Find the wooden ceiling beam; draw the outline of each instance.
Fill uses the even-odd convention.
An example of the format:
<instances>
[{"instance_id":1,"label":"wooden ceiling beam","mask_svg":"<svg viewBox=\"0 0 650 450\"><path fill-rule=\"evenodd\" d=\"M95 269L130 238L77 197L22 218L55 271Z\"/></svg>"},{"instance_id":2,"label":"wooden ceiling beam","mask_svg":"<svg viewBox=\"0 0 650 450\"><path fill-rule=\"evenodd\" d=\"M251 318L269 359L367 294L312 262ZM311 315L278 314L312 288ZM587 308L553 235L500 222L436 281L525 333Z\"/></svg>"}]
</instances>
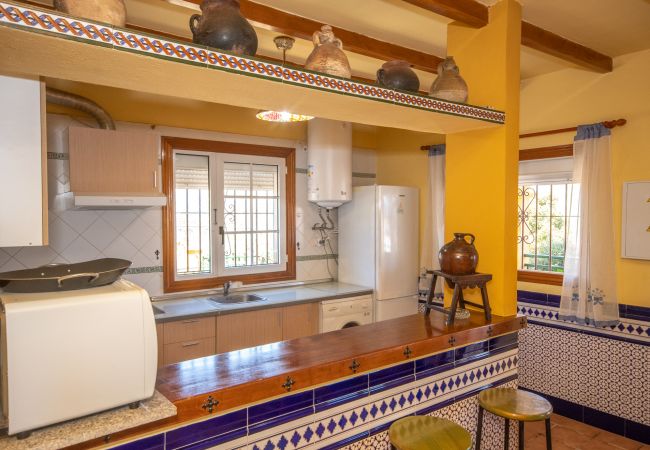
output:
<instances>
[{"instance_id":1,"label":"wooden ceiling beam","mask_svg":"<svg viewBox=\"0 0 650 450\"><path fill-rule=\"evenodd\" d=\"M408 61L414 68L431 73L437 73L437 66L443 59L434 55L393 44L337 27L332 27L336 36L342 40L344 49L348 51L370 57L388 61L396 59ZM240 0L242 14L255 26L291 36L311 41L313 33L318 30L324 23L298 16L247 0ZM185 2L200 5L203 0L185 0Z\"/></svg>"},{"instance_id":2,"label":"wooden ceiling beam","mask_svg":"<svg viewBox=\"0 0 650 450\"><path fill-rule=\"evenodd\" d=\"M527 22L522 21L521 30L522 45L532 48L578 65L602 73L613 71L613 63L612 58L580 44L574 42Z\"/></svg>"},{"instance_id":3,"label":"wooden ceiling beam","mask_svg":"<svg viewBox=\"0 0 650 450\"><path fill-rule=\"evenodd\" d=\"M482 27L488 24L489 18L488 7L474 0L403 0L405 2L448 18L475 27Z\"/></svg>"}]
</instances>

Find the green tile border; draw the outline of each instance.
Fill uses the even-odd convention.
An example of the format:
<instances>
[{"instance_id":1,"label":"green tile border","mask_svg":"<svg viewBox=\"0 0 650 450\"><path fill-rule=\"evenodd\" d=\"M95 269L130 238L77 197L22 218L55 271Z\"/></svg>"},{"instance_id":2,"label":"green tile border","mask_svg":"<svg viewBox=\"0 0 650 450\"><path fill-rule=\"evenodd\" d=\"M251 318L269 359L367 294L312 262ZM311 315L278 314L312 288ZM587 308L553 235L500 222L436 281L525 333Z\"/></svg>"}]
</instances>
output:
<instances>
[{"instance_id":1,"label":"green tile border","mask_svg":"<svg viewBox=\"0 0 650 450\"><path fill-rule=\"evenodd\" d=\"M320 254L318 255L305 255L297 256L296 258L297 262L313 261L320 260L338 259L338 254Z\"/></svg>"},{"instance_id":2,"label":"green tile border","mask_svg":"<svg viewBox=\"0 0 650 450\"><path fill-rule=\"evenodd\" d=\"M125 274L128 275L142 274L149 273L162 273L163 271L163 266L148 266L144 267L132 267L126 270Z\"/></svg>"},{"instance_id":3,"label":"green tile border","mask_svg":"<svg viewBox=\"0 0 650 450\"><path fill-rule=\"evenodd\" d=\"M50 160L69 160L69 154L67 153L47 152L47 159Z\"/></svg>"}]
</instances>

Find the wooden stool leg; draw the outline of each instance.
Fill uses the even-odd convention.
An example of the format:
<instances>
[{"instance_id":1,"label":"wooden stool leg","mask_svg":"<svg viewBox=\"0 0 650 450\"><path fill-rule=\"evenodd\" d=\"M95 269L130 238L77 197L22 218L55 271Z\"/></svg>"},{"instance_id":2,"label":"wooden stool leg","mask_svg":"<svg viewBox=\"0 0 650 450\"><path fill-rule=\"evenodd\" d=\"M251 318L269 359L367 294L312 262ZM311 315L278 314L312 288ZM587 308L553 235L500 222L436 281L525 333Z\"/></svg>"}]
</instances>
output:
<instances>
[{"instance_id":1,"label":"wooden stool leg","mask_svg":"<svg viewBox=\"0 0 650 450\"><path fill-rule=\"evenodd\" d=\"M433 297L435 293L435 288L437 281L437 275L433 274L431 283L425 307L425 315L430 315L431 308L433 301Z\"/></svg>"},{"instance_id":2,"label":"wooden stool leg","mask_svg":"<svg viewBox=\"0 0 650 450\"><path fill-rule=\"evenodd\" d=\"M465 302L463 294L463 292L462 287L459 292L459 303L460 307L464 309L466 306L465 307Z\"/></svg>"},{"instance_id":3,"label":"wooden stool leg","mask_svg":"<svg viewBox=\"0 0 650 450\"><path fill-rule=\"evenodd\" d=\"M483 416L484 412L483 408L479 405L478 417L477 426L476 443L475 448L476 450L480 450L482 434L483 422Z\"/></svg>"},{"instance_id":4,"label":"wooden stool leg","mask_svg":"<svg viewBox=\"0 0 650 450\"><path fill-rule=\"evenodd\" d=\"M552 450L551 426L550 419L550 418L545 419L546 431L546 436L547 450Z\"/></svg>"},{"instance_id":5,"label":"wooden stool leg","mask_svg":"<svg viewBox=\"0 0 650 450\"><path fill-rule=\"evenodd\" d=\"M519 430L518 443L518 449L520 450L524 450L524 422L519 420L518 425Z\"/></svg>"},{"instance_id":6,"label":"wooden stool leg","mask_svg":"<svg viewBox=\"0 0 650 450\"><path fill-rule=\"evenodd\" d=\"M510 425L510 421L509 419L505 419L505 424L504 443L504 450L508 450L509 448L509 443Z\"/></svg>"},{"instance_id":7,"label":"wooden stool leg","mask_svg":"<svg viewBox=\"0 0 650 450\"><path fill-rule=\"evenodd\" d=\"M487 290L487 288L485 283L483 283L481 287L481 291L484 310L485 317L487 321L491 321L491 308L489 304L489 300Z\"/></svg>"},{"instance_id":8,"label":"wooden stool leg","mask_svg":"<svg viewBox=\"0 0 650 450\"><path fill-rule=\"evenodd\" d=\"M453 325L457 308L459 297L461 290L460 283L455 283L452 299L452 302L449 314L447 320L447 325Z\"/></svg>"}]
</instances>

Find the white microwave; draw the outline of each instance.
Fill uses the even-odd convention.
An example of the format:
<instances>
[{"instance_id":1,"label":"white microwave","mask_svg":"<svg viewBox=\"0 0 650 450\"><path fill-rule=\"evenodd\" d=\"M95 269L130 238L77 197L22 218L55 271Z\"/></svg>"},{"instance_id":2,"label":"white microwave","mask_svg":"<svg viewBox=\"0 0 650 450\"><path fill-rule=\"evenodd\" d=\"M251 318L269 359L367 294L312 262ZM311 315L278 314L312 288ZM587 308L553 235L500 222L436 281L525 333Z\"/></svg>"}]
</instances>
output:
<instances>
[{"instance_id":1,"label":"white microwave","mask_svg":"<svg viewBox=\"0 0 650 450\"><path fill-rule=\"evenodd\" d=\"M157 347L155 322L149 296L145 290L128 281L120 280L110 285L82 290L22 294L0 293L1 321L2 407L10 435L26 436L31 430L128 404L135 407L139 401L151 397L154 393L157 365Z\"/></svg>"}]
</instances>

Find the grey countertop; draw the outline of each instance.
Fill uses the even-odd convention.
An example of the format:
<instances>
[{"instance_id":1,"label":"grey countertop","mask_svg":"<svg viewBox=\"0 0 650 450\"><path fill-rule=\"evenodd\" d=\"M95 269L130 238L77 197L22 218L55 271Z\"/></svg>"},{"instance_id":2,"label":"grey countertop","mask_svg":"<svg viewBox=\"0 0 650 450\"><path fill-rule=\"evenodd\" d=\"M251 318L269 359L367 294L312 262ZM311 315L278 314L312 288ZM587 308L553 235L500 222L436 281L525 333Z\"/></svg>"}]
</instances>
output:
<instances>
[{"instance_id":1,"label":"grey countertop","mask_svg":"<svg viewBox=\"0 0 650 450\"><path fill-rule=\"evenodd\" d=\"M220 294L204 295L196 295L168 300L158 300L153 302L155 319L158 323L185 318L193 318L197 317L224 314L306 303L343 298L359 295L371 294L374 290L365 287L336 282L326 282L307 285L251 290L237 290L236 293L243 293L254 294L264 297L264 300L246 303L230 304L220 304L209 299Z\"/></svg>"}]
</instances>

